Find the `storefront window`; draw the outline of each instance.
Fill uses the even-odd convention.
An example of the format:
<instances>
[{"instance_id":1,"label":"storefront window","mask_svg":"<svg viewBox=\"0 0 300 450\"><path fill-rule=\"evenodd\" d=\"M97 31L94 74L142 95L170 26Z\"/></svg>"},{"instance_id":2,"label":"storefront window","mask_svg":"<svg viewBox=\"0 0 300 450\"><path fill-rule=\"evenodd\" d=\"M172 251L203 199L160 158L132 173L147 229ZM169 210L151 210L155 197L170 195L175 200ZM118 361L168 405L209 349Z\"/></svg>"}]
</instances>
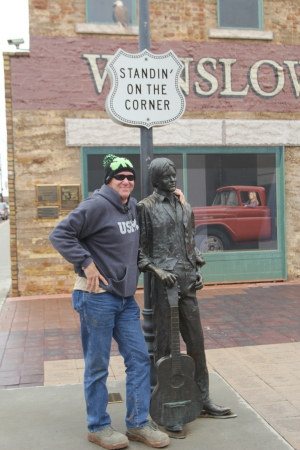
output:
<instances>
[{"instance_id":1,"label":"storefront window","mask_svg":"<svg viewBox=\"0 0 300 450\"><path fill-rule=\"evenodd\" d=\"M213 147L154 147L154 157L166 157L172 160L177 168L177 186L182 189L195 214L196 230L196 244L203 253L206 261L203 271L205 282L219 282L255 280L286 279L285 238L284 169L284 149L280 147L249 147L245 148ZM83 198L92 195L93 191L101 187L104 178L103 159L109 153L128 157L134 165L137 176L133 195L137 200L141 200L140 162L139 147L84 147L82 151L83 179Z\"/></svg>"},{"instance_id":2,"label":"storefront window","mask_svg":"<svg viewBox=\"0 0 300 450\"><path fill-rule=\"evenodd\" d=\"M196 244L202 252L219 252L228 251L277 249L277 234L276 179L276 161L275 154L221 154L187 154L187 163L188 175L187 179L188 189L188 199L194 210L196 226Z\"/></svg>"},{"instance_id":3,"label":"storefront window","mask_svg":"<svg viewBox=\"0 0 300 450\"><path fill-rule=\"evenodd\" d=\"M265 153L218 153L186 154L186 170L183 169L183 155L179 153L165 153L161 152L154 157L166 157L171 159L177 168L177 186L184 191L184 178L186 187L185 194L194 211L196 230L196 244L202 253L219 252L228 252L246 250L274 250L278 248L277 241L276 169L276 159L275 154ZM105 154L89 154L87 158L88 180L88 197L102 185L104 176L103 161ZM140 154L126 152L125 148L121 156L128 157L132 162L136 171L136 181L133 195L138 201L142 199L140 172Z\"/></svg>"}]
</instances>

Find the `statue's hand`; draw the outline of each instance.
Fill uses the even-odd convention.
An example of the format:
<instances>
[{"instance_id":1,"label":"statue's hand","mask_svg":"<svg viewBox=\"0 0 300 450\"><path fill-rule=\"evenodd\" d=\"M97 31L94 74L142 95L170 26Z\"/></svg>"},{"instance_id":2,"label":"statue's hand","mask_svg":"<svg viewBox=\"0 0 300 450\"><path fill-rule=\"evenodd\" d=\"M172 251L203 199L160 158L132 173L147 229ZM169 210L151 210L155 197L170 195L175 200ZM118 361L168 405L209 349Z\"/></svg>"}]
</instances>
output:
<instances>
[{"instance_id":1,"label":"statue's hand","mask_svg":"<svg viewBox=\"0 0 300 450\"><path fill-rule=\"evenodd\" d=\"M201 268L199 267L197 267L197 271L196 272L197 278L195 284L195 288L196 290L200 290L204 287L204 283L202 275Z\"/></svg>"},{"instance_id":2,"label":"statue's hand","mask_svg":"<svg viewBox=\"0 0 300 450\"><path fill-rule=\"evenodd\" d=\"M166 287L170 288L173 286L177 279L177 275L159 268L156 268L155 271L156 276L163 282Z\"/></svg>"}]
</instances>

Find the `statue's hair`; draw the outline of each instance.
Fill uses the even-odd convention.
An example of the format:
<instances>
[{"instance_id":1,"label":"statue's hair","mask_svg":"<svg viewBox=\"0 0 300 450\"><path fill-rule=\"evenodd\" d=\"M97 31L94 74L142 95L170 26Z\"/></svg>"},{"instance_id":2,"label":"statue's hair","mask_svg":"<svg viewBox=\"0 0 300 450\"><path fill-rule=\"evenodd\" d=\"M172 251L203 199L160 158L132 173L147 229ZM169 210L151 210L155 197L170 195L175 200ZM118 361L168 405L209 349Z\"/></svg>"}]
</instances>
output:
<instances>
[{"instance_id":1,"label":"statue's hair","mask_svg":"<svg viewBox=\"0 0 300 450\"><path fill-rule=\"evenodd\" d=\"M174 162L167 158L156 158L150 163L149 168L149 173L152 185L155 187L157 187L159 183L159 181L162 175L170 165L172 167L176 170L176 166L175 166Z\"/></svg>"}]
</instances>

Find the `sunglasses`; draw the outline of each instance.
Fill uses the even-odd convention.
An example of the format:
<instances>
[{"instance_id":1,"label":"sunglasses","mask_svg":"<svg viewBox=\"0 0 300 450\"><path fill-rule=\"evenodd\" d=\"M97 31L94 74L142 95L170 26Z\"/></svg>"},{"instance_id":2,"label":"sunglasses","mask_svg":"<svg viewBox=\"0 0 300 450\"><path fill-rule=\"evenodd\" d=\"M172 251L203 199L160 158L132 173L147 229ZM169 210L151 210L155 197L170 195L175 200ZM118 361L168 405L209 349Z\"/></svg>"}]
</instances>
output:
<instances>
[{"instance_id":1,"label":"sunglasses","mask_svg":"<svg viewBox=\"0 0 300 450\"><path fill-rule=\"evenodd\" d=\"M135 176L133 174L131 175L117 174L112 177L119 181L123 181L126 177L128 181L133 181L135 180Z\"/></svg>"}]
</instances>

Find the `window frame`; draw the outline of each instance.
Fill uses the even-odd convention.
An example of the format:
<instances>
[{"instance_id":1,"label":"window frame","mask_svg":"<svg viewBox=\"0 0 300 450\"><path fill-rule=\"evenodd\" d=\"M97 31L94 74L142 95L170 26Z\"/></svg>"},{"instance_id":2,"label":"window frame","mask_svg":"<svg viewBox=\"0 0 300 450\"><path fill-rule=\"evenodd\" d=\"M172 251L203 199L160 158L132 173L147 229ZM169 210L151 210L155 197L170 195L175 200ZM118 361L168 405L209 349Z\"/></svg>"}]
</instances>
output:
<instances>
[{"instance_id":1,"label":"window frame","mask_svg":"<svg viewBox=\"0 0 300 450\"><path fill-rule=\"evenodd\" d=\"M217 0L217 10L218 28L221 29L227 29L246 30L263 30L264 19L263 8L263 0L257 0L258 6L258 26L257 28L243 27L236 27L238 26L232 27L222 26L220 22L221 22L220 17L220 1L222 0Z\"/></svg>"}]
</instances>

